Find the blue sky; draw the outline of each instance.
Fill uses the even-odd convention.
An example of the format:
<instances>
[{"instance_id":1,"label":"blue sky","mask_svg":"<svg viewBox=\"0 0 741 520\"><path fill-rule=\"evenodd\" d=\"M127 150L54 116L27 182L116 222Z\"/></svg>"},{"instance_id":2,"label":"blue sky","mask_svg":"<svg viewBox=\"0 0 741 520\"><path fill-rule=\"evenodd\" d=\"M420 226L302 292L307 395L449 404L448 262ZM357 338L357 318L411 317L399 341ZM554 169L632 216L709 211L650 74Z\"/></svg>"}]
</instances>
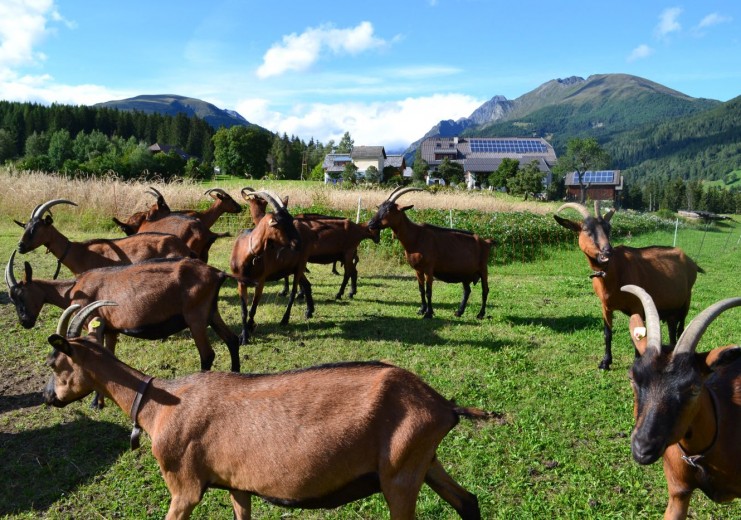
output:
<instances>
[{"instance_id":1,"label":"blue sky","mask_svg":"<svg viewBox=\"0 0 741 520\"><path fill-rule=\"evenodd\" d=\"M366 2L317 0L312 2L213 0L209 2L160 1L90 2L66 0L0 0L0 99L44 103L87 104L145 94L177 94L199 98L241 113L246 119L274 131L327 143L349 130L357 145L383 145L389 150L402 150L440 120L465 117L495 94L513 99L552 79L606 73L626 73L644 77L691 96L726 101L741 94L741 2L734 0L679 2L647 0L614 2L588 1L407 0Z\"/></svg>"}]
</instances>

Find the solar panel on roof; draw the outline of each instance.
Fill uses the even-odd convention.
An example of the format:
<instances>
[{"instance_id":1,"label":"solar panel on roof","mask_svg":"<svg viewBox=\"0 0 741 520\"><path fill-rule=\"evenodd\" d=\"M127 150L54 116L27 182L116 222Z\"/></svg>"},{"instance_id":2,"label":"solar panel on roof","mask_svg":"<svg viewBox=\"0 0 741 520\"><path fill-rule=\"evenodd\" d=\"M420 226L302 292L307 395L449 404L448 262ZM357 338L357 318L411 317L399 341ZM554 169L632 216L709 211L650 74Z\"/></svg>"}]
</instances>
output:
<instances>
[{"instance_id":1,"label":"solar panel on roof","mask_svg":"<svg viewBox=\"0 0 741 520\"><path fill-rule=\"evenodd\" d=\"M583 173L582 181L585 183L610 183L614 182L615 171L588 171Z\"/></svg>"},{"instance_id":2,"label":"solar panel on roof","mask_svg":"<svg viewBox=\"0 0 741 520\"><path fill-rule=\"evenodd\" d=\"M516 153L520 154L533 153L547 153L547 147L539 139L470 139L470 144L471 152L476 153Z\"/></svg>"}]
</instances>

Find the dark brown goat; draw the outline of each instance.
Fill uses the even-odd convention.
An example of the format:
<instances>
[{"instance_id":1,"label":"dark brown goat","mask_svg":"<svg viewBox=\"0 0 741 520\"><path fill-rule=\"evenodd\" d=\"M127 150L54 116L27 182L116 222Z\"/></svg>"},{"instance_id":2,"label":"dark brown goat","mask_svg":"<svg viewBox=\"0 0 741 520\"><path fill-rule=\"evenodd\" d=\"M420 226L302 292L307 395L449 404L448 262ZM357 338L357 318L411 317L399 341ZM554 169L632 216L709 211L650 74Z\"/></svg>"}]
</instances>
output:
<instances>
[{"instance_id":1,"label":"dark brown goat","mask_svg":"<svg viewBox=\"0 0 741 520\"><path fill-rule=\"evenodd\" d=\"M699 272L705 272L679 248L656 246L637 248L625 246L612 247L610 240L612 209L602 217L599 208L599 203L595 201L595 217L591 216L584 205L573 203L563 204L556 213L568 207L576 210L584 217L582 222L573 221L554 215L555 220L564 227L578 234L579 246L587 257L590 268L593 288L601 302L604 328L605 354L599 365L600 369L609 369L612 362L611 344L614 312L619 310L629 316L642 313L643 309L637 298L620 291L621 286L630 284L642 287L651 295L658 309L661 319L667 322L670 340L673 345L684 329L684 324L690 305L691 291Z\"/></svg>"},{"instance_id":2,"label":"dark brown goat","mask_svg":"<svg viewBox=\"0 0 741 520\"><path fill-rule=\"evenodd\" d=\"M713 502L725 502L741 497L741 441L741 349L738 345L715 348L709 352L697 353L696 348L705 330L718 315L730 308L741 306L741 297L729 298L713 304L692 320L674 347L662 346L659 314L649 294L640 287L630 285L622 288L642 301L646 322L645 329L640 314L631 316L631 335L639 355L629 372L635 398L635 426L631 438L631 449L634 459L641 464L651 464L663 456L663 467L668 486L669 498L665 514L665 520L686 519L692 492L699 487Z\"/></svg>"},{"instance_id":3,"label":"dark brown goat","mask_svg":"<svg viewBox=\"0 0 741 520\"><path fill-rule=\"evenodd\" d=\"M415 269L422 304L418 312L425 318L433 317L432 294L433 279L437 279L450 283L463 283L463 298L455 315L460 316L464 313L471 290L469 285L481 281L482 293L482 303L477 318L482 320L485 315L488 292L488 259L494 240L484 239L471 232L413 223L404 213L414 206L400 207L396 202L400 196L411 191L424 191L418 188L406 188L395 189L380 206L368 225L369 229L376 230L390 227L404 248L407 261Z\"/></svg>"},{"instance_id":4,"label":"dark brown goat","mask_svg":"<svg viewBox=\"0 0 741 520\"><path fill-rule=\"evenodd\" d=\"M14 251L6 268L5 277L10 297L15 305L20 322L25 329L33 327L44 303L64 308L76 303L84 305L96 300L116 300L120 305L100 310L101 316L106 321L105 344L111 351L115 350L116 340L119 333L142 339L163 339L186 328L190 330L199 352L202 370L210 370L215 356L207 335L209 325L226 344L230 353L232 370L239 371L240 367L238 338L225 324L218 311L217 302L221 286L228 275L196 259L158 259L130 265L89 270L72 280L58 281L33 279L31 266L25 262L25 278L18 283L13 273Z\"/></svg>"},{"instance_id":5,"label":"dark brown goat","mask_svg":"<svg viewBox=\"0 0 741 520\"><path fill-rule=\"evenodd\" d=\"M72 242L55 228L50 209L57 204L77 205L68 200L56 199L37 206L27 223L15 222L25 229L18 244L18 251L23 254L42 246L46 247L58 260L59 264L64 264L74 275L95 268L134 263L153 258L193 257L195 253L178 237L163 233L145 233L120 239L96 239L83 242Z\"/></svg>"},{"instance_id":6,"label":"dark brown goat","mask_svg":"<svg viewBox=\"0 0 741 520\"><path fill-rule=\"evenodd\" d=\"M130 235L138 232L145 220L153 221L171 214L179 214L197 218L210 230L220 216L226 213L239 214L243 208L226 192L220 188L212 188L206 191L204 195L209 195L214 199L214 203L204 211L190 210L182 210L172 211L161 193L151 186L146 193L153 195L158 200L146 211L136 212L123 222L114 217L113 220L125 234Z\"/></svg>"},{"instance_id":7,"label":"dark brown goat","mask_svg":"<svg viewBox=\"0 0 741 520\"><path fill-rule=\"evenodd\" d=\"M255 326L254 317L261 298L265 282L280 280L293 274L293 283L286 310L281 321L282 326L288 323L292 306L295 300L298 284L302 287L307 304L306 317L312 317L314 306L309 280L305 277L306 264L316 239L315 233L306 226L295 221L278 197L266 191L261 191L254 194L267 200L275 209L274 213L267 213L252 230L246 230L239 235L234 245L230 261L231 272L240 280L238 285L242 314L242 328L241 343L245 344ZM247 309L247 285L255 285L255 290L248 316Z\"/></svg>"},{"instance_id":8,"label":"dark brown goat","mask_svg":"<svg viewBox=\"0 0 741 520\"><path fill-rule=\"evenodd\" d=\"M54 348L47 361L53 373L43 393L46 404L62 407L96 390L110 397L133 420L132 448L137 447L140 427L151 437L151 448L171 496L167 520L188 518L209 487L229 490L236 519L251 519L251 499L253 495L283 507L334 508L379 492L383 493L392 519L414 519L417 497L424 483L455 509L461 519L476 520L481 518L477 497L458 484L445 470L435 454L439 445L461 417L476 420L493 420L499 415L474 408L456 406L408 370L378 362L356 362L327 365L274 374L199 373L175 379L151 378L118 360L96 342L80 336L81 325L78 314L68 329L63 320L48 341Z\"/></svg>"}]
</instances>

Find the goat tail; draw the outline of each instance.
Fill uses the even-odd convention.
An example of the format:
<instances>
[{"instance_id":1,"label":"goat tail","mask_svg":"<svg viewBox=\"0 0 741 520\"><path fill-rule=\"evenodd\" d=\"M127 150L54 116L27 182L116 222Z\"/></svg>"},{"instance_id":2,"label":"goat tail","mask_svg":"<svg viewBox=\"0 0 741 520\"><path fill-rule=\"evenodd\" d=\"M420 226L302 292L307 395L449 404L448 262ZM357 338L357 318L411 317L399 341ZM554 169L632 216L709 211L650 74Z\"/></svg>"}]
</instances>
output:
<instances>
[{"instance_id":1,"label":"goat tail","mask_svg":"<svg viewBox=\"0 0 741 520\"><path fill-rule=\"evenodd\" d=\"M705 274L706 272L705 270L698 265L697 268L697 272L700 273Z\"/></svg>"},{"instance_id":2,"label":"goat tail","mask_svg":"<svg viewBox=\"0 0 741 520\"><path fill-rule=\"evenodd\" d=\"M255 281L243 277L228 273L221 270L222 282L227 279L231 279L236 281L246 286L250 287L254 287L257 285Z\"/></svg>"},{"instance_id":3,"label":"goat tail","mask_svg":"<svg viewBox=\"0 0 741 520\"><path fill-rule=\"evenodd\" d=\"M470 407L459 407L457 406L452 409L456 416L466 418L472 420L495 420L500 423L506 422L505 414L499 412L487 411L478 408Z\"/></svg>"}]
</instances>

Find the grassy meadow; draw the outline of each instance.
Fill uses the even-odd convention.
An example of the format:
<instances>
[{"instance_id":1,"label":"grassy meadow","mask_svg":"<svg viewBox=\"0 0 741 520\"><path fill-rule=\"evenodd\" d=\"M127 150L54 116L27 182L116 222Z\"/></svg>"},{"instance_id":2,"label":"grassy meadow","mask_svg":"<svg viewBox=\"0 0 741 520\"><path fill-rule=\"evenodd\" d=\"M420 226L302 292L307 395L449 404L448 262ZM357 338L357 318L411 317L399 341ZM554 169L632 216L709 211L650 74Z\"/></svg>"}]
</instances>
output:
<instances>
[{"instance_id":1,"label":"grassy meadow","mask_svg":"<svg viewBox=\"0 0 741 520\"><path fill-rule=\"evenodd\" d=\"M478 496L484 519L594 518L659 518L663 513L668 495L660 462L644 468L631 459L629 439L633 421L632 393L625 373L634 358L625 316L616 317L612 371L597 370L603 351L600 305L592 290L586 260L573 239L548 243L535 254L495 256L489 270L490 293L486 319L475 319L481 299L480 286L473 287L468 309L462 318L453 317L461 297L461 285L434 283L435 318L423 321L415 314L420 302L413 272L404 262L387 229L381 247L365 242L360 250L358 293L353 301L333 299L341 280L326 266L309 266L317 311L312 319L303 318L304 304L296 304L288 327L278 325L287 300L278 296L279 284L268 287L256 315L257 329L251 343L241 349L243 372L273 372L335 361L383 359L413 371L447 397L461 404L505 413L507 420L503 425L462 421L443 441L438 452L442 464L459 483ZM39 394L50 373L44 362L51 349L45 338L53 332L61 310L46 306L33 330L22 329L4 286L0 290L0 462L0 517L15 519L162 518L170 500L145 434L139 451L129 450L130 422L126 414L110 403L101 412L89 409L90 397L61 409L45 408ZM56 197L74 200L80 207L60 206L53 209L56 227L75 240L120 236L108 219L124 216L151 203L142 184L66 180L38 175L9 176L0 172L0 259L6 263L22 232L11 219L26 220L36 205ZM716 300L741 294L741 225L733 220L708 226L680 225L676 240L705 270L695 285L690 318ZM454 219L455 224L497 225L505 212L550 217L557 205L524 203L500 194L419 194L404 196L417 209L412 218ZM143 372L167 379L199 370L198 354L186 331L164 341L146 342L121 336L116 355ZM361 196L365 221L385 192L331 190L321 186L253 183L290 196L291 204L306 208L334 208L352 216ZM382 496L378 495L334 510L288 510L253 499L254 518L359 519L389 518ZM718 317L700 344L701 350L739 341L741 328L738 309ZM691 519L741 519L741 501L719 506L696 490L690 508ZM227 491L208 490L192 517L200 519L233 518ZM203 185L183 184L161 188L172 208L207 205ZM613 243L672 245L675 238L672 225L619 234ZM425 486L418 501L418 519L457 519L452 508ZM51 278L57 262L41 249L16 257L16 277L22 277L22 261L29 261L37 278ZM226 282L218 304L225 321L238 333L240 314L235 283ZM212 246L210 263L226 271L234 238L224 238ZM218 222L215 230L235 232L250 225L247 213ZM229 355L214 333L209 334L216 352L215 370L229 370ZM505 249L512 235L502 227L491 227L504 236L495 236ZM221 185L237 198L244 181ZM473 210L485 216L477 219L465 212Z\"/></svg>"}]
</instances>

